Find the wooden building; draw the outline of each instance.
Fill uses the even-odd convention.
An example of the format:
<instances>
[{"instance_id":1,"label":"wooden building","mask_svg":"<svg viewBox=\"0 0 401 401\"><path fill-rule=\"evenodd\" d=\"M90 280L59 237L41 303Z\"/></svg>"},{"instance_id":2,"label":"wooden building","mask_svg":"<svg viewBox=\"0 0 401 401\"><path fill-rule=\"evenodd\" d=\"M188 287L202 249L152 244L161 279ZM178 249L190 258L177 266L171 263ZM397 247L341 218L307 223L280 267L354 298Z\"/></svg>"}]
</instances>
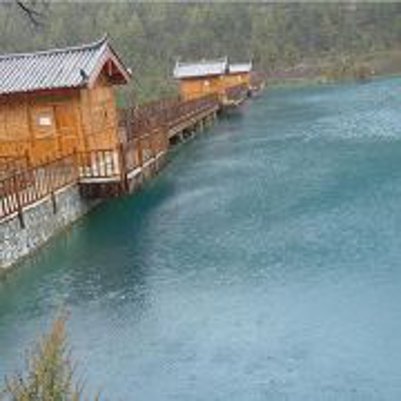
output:
<instances>
[{"instance_id":1,"label":"wooden building","mask_svg":"<svg viewBox=\"0 0 401 401\"><path fill-rule=\"evenodd\" d=\"M224 92L226 83L225 78L229 68L227 58L221 58L223 59L211 60L202 60L198 62L185 63L181 62L177 62L174 69L174 78L178 80L181 97L185 100L196 98L210 94L215 94L222 95Z\"/></svg>"},{"instance_id":2,"label":"wooden building","mask_svg":"<svg viewBox=\"0 0 401 401\"><path fill-rule=\"evenodd\" d=\"M91 149L109 148L119 143L117 114L114 85L126 84L130 78L130 72L124 65L109 43L107 35L97 42L82 46L20 54L0 55L0 156L18 156L29 154L31 161L35 163L64 154Z\"/></svg>"},{"instance_id":3,"label":"wooden building","mask_svg":"<svg viewBox=\"0 0 401 401\"><path fill-rule=\"evenodd\" d=\"M252 62L242 63L232 64L230 63L228 72L225 76L226 84L227 87L241 84L245 84L249 90L251 82Z\"/></svg>"}]
</instances>

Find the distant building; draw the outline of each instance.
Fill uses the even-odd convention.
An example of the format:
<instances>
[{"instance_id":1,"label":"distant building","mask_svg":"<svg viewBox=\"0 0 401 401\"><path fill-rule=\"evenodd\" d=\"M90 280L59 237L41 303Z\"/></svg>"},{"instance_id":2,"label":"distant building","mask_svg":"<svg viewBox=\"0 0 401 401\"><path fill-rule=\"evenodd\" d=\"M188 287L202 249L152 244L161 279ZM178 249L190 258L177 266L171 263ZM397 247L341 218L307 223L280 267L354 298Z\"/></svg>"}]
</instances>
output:
<instances>
[{"instance_id":1,"label":"distant building","mask_svg":"<svg viewBox=\"0 0 401 401\"><path fill-rule=\"evenodd\" d=\"M179 85L181 97L185 100L195 98L209 94L221 94L225 88L225 76L228 72L229 68L227 57L215 60L202 60L198 62L177 62L174 69L173 77L179 81Z\"/></svg>"},{"instance_id":2,"label":"distant building","mask_svg":"<svg viewBox=\"0 0 401 401\"><path fill-rule=\"evenodd\" d=\"M234 85L245 84L249 89L251 81L252 66L252 62L247 62L249 63L244 63L230 64L228 73L225 78L227 86L232 86Z\"/></svg>"},{"instance_id":3,"label":"distant building","mask_svg":"<svg viewBox=\"0 0 401 401\"><path fill-rule=\"evenodd\" d=\"M78 150L108 148L118 143L118 124L114 85L122 85L128 83L131 74L104 36L101 40L88 45L20 54L9 54L0 56L0 156L20 155L28 153L33 161L37 161Z\"/></svg>"}]
</instances>

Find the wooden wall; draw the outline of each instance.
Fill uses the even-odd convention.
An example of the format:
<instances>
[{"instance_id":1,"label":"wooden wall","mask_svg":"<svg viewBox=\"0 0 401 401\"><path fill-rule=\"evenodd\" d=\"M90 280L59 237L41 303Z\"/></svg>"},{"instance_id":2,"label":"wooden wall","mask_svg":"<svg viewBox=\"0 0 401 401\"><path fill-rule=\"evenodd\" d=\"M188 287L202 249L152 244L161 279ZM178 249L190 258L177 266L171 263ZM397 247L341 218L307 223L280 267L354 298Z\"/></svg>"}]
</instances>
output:
<instances>
[{"instance_id":1,"label":"wooden wall","mask_svg":"<svg viewBox=\"0 0 401 401\"><path fill-rule=\"evenodd\" d=\"M118 120L114 88L107 80L104 76L101 76L92 89L82 89L80 94L81 100L82 127L83 133L84 147L91 150L96 149L108 149L115 146L119 143L118 136Z\"/></svg>"},{"instance_id":2,"label":"wooden wall","mask_svg":"<svg viewBox=\"0 0 401 401\"><path fill-rule=\"evenodd\" d=\"M22 155L28 152L33 161L41 160L53 157L58 154L66 152L77 145L77 128L79 121L79 94L75 91L55 91L49 92L15 95L0 96L0 155Z\"/></svg>"},{"instance_id":3,"label":"wooden wall","mask_svg":"<svg viewBox=\"0 0 401 401\"><path fill-rule=\"evenodd\" d=\"M246 84L249 88L250 82L250 73L234 73L219 76L205 77L186 79L180 80L180 89L181 97L185 100L196 98L212 93L216 93L220 96L224 96L224 90L229 87L241 84Z\"/></svg>"},{"instance_id":4,"label":"wooden wall","mask_svg":"<svg viewBox=\"0 0 401 401\"><path fill-rule=\"evenodd\" d=\"M229 74L225 74L225 83L226 87L227 87L233 86L241 84L246 84L249 88L250 84L250 73L233 73Z\"/></svg>"},{"instance_id":5,"label":"wooden wall","mask_svg":"<svg viewBox=\"0 0 401 401\"><path fill-rule=\"evenodd\" d=\"M29 94L9 95L0 96L0 156L20 156L28 153L32 162L36 163L62 155L70 153L75 149L82 151L89 148L93 149L108 148L117 144L117 112L113 87L102 74L92 89L75 89L44 91Z\"/></svg>"},{"instance_id":6,"label":"wooden wall","mask_svg":"<svg viewBox=\"0 0 401 401\"><path fill-rule=\"evenodd\" d=\"M224 89L224 76L211 76L209 77L202 77L198 78L184 79L180 81L180 89L181 97L185 100L196 98L209 94L220 94Z\"/></svg>"}]
</instances>

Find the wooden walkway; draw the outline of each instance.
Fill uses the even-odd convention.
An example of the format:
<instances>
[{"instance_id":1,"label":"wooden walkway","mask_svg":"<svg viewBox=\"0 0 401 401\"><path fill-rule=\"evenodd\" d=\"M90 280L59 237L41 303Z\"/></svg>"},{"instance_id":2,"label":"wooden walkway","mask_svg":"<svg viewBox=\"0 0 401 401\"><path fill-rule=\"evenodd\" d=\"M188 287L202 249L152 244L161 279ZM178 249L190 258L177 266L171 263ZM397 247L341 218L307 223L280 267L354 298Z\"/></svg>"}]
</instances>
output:
<instances>
[{"instance_id":1,"label":"wooden walkway","mask_svg":"<svg viewBox=\"0 0 401 401\"><path fill-rule=\"evenodd\" d=\"M105 149L91 149L84 152L73 152L37 166L31 166L27 158L10 159L0 156L0 220L15 214L22 214L22 210L49 196L53 197L55 192L69 185L79 184L82 196L97 198L116 196L128 193L141 184L141 180L154 174L161 168L170 146L187 138L211 123L222 108L236 106L242 103L247 95L247 88L242 84L227 90L222 100L216 94L181 102L178 98L165 99L145 104L135 108L119 110L119 127L120 141L113 147Z\"/></svg>"},{"instance_id":2,"label":"wooden walkway","mask_svg":"<svg viewBox=\"0 0 401 401\"><path fill-rule=\"evenodd\" d=\"M27 158L12 159L4 157L0 159L0 220L18 213L22 215L22 210L49 196L53 196L55 192L69 185L80 184L83 196L96 197L104 197L117 196L131 191L136 184L135 181L144 174L153 174L160 168L171 143L187 130L193 130L214 118L219 108L218 98L213 95L185 102L175 99L171 99L150 103L133 110L121 110L119 123L121 140L115 147L104 149L92 149L85 152L75 152L35 166L30 165Z\"/></svg>"}]
</instances>

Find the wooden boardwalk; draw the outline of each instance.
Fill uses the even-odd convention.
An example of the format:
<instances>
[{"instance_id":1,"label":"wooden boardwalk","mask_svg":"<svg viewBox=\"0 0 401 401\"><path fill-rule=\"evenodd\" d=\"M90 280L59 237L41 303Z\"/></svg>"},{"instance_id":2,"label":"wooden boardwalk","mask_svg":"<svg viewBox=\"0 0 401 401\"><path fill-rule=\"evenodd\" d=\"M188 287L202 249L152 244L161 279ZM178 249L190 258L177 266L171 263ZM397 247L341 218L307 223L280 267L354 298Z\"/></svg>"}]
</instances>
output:
<instances>
[{"instance_id":1,"label":"wooden boardwalk","mask_svg":"<svg viewBox=\"0 0 401 401\"><path fill-rule=\"evenodd\" d=\"M184 139L187 132L192 132L210 123L221 106L216 96L208 96L184 102L177 99L171 99L150 103L136 109L120 110L120 143L106 149L91 149L84 152L74 152L34 166L30 165L27 158L13 159L6 158L0 159L0 220L16 214L22 215L22 210L49 196L54 196L55 192L69 185L76 184L80 185L83 196L94 197L111 197L130 192L137 184L138 177L153 174L159 170L171 144Z\"/></svg>"},{"instance_id":2,"label":"wooden boardwalk","mask_svg":"<svg viewBox=\"0 0 401 401\"><path fill-rule=\"evenodd\" d=\"M93 198L104 198L122 195L130 192L161 168L171 145L184 140L212 123L220 110L239 106L249 94L246 86L238 85L227 89L223 100L216 95L211 95L184 101L177 98L165 99L145 104L135 108L119 110L119 142L108 148L94 148L59 156L38 165L30 165L28 156L15 159L0 156L0 221L16 214L20 214L22 226L23 209L31 206L47 197L54 197L55 192L70 185L79 185L82 196ZM260 88L259 84L255 90Z\"/></svg>"}]
</instances>

